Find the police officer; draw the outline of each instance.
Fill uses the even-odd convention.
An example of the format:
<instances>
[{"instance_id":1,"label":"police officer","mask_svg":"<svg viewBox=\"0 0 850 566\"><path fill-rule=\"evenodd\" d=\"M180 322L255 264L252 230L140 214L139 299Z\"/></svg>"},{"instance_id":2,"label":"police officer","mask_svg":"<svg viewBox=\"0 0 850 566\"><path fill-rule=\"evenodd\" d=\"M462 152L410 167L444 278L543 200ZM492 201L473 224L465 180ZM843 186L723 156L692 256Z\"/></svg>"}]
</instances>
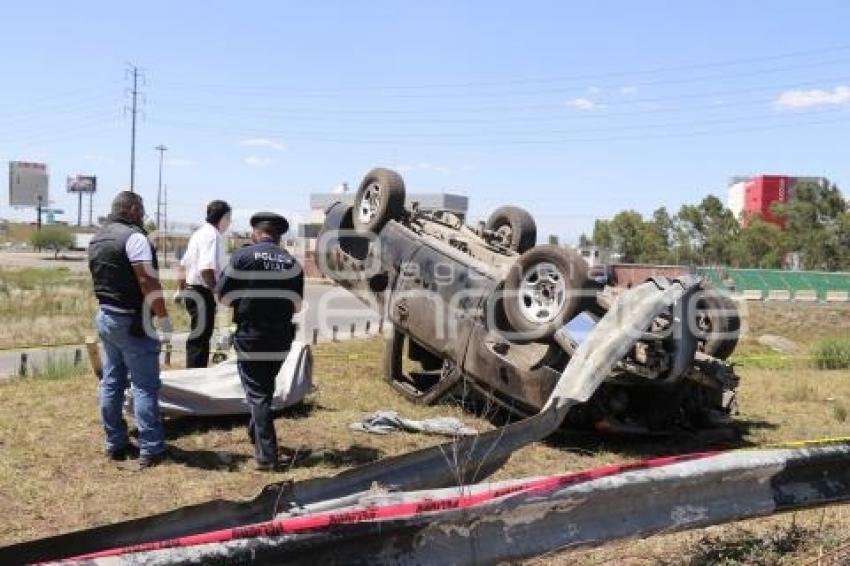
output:
<instances>
[{"instance_id":1,"label":"police officer","mask_svg":"<svg viewBox=\"0 0 850 566\"><path fill-rule=\"evenodd\" d=\"M271 406L276 377L294 338L293 315L300 310L304 284L302 269L297 260L279 246L281 237L288 229L288 220L277 214L262 211L251 218L253 244L234 252L217 286L217 293L222 304L232 306L236 328L234 344L237 354L237 366L250 408L249 435L254 446L258 470L280 470L280 465Z\"/></svg>"}]
</instances>

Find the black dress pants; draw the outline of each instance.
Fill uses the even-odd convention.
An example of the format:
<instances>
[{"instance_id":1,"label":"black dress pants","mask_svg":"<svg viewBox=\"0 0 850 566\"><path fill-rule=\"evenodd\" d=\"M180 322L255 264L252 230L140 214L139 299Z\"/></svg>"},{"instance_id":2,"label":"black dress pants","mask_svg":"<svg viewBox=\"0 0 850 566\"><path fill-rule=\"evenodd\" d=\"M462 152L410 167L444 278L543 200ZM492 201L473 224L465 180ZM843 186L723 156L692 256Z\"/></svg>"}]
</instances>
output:
<instances>
[{"instance_id":1,"label":"black dress pants","mask_svg":"<svg viewBox=\"0 0 850 566\"><path fill-rule=\"evenodd\" d=\"M214 328L216 309L216 304L212 291L207 286L188 286L188 292L184 301L185 307L190 317L190 336L187 340L186 347L186 368L202 368L208 366L210 351L210 342Z\"/></svg>"},{"instance_id":2,"label":"black dress pants","mask_svg":"<svg viewBox=\"0 0 850 566\"><path fill-rule=\"evenodd\" d=\"M291 338L287 339L282 332L273 332L269 334L246 333L238 328L233 340L237 355L237 367L249 406L251 417L249 425L249 433L254 441L256 461L261 464L277 463L278 455L278 448L273 419L272 402L277 374L280 370L286 354L291 345Z\"/></svg>"}]
</instances>

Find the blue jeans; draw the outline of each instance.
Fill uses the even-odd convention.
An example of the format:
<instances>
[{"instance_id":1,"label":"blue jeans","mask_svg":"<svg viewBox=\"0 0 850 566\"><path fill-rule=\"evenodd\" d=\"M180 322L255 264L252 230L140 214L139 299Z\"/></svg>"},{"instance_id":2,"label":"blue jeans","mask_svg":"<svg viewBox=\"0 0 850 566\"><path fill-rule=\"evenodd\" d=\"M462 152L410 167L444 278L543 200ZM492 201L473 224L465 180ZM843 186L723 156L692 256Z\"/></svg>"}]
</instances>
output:
<instances>
[{"instance_id":1,"label":"blue jeans","mask_svg":"<svg viewBox=\"0 0 850 566\"><path fill-rule=\"evenodd\" d=\"M119 450L128 445L127 425L123 417L124 392L128 385L128 374L133 386L133 403L136 424L139 434L139 448L143 457L156 455L165 451L164 431L160 417L158 395L160 387L159 360L160 345L158 340L147 336L139 337L131 334L130 329L133 319L132 315L119 314L99 309L95 319L96 328L105 350L102 379L100 383L100 410L106 434L106 449L110 451Z\"/></svg>"}]
</instances>

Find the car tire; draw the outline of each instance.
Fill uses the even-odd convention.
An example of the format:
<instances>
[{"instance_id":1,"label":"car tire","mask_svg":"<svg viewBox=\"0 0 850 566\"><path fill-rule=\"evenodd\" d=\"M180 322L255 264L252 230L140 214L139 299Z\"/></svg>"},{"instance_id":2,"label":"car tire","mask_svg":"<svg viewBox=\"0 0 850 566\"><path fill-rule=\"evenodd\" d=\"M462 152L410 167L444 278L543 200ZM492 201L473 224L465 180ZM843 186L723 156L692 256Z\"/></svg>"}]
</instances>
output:
<instances>
[{"instance_id":1,"label":"car tire","mask_svg":"<svg viewBox=\"0 0 850 566\"><path fill-rule=\"evenodd\" d=\"M547 339L576 315L582 302L581 291L587 284L587 269L585 260L575 251L548 244L535 247L521 255L511 268L505 280L501 301L507 324L510 328L510 340L517 343L525 343Z\"/></svg>"},{"instance_id":2,"label":"car tire","mask_svg":"<svg viewBox=\"0 0 850 566\"><path fill-rule=\"evenodd\" d=\"M356 231L378 233L389 220L398 220L403 214L405 198L405 186L402 177L394 171L382 168L375 168L366 175L360 185L355 197L353 215L353 225Z\"/></svg>"},{"instance_id":3,"label":"car tire","mask_svg":"<svg viewBox=\"0 0 850 566\"><path fill-rule=\"evenodd\" d=\"M521 254L536 246L537 232L536 223L532 215L522 208L511 206L503 206L494 211L487 220L485 228L494 232L500 232L504 233L508 242L508 248Z\"/></svg>"},{"instance_id":4,"label":"car tire","mask_svg":"<svg viewBox=\"0 0 850 566\"><path fill-rule=\"evenodd\" d=\"M724 360L731 356L737 346L741 325L740 315L736 304L731 298L710 288L705 290L696 302L697 316L701 318L697 322L697 338L703 352L713 357Z\"/></svg>"}]
</instances>

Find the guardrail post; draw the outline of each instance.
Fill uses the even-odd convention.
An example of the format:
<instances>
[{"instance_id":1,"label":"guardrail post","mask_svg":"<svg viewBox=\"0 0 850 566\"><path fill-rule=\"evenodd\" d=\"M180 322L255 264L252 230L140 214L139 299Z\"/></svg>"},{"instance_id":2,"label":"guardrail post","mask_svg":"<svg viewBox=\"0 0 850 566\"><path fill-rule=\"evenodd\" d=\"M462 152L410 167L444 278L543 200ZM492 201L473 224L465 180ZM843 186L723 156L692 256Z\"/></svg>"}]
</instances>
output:
<instances>
[{"instance_id":1,"label":"guardrail post","mask_svg":"<svg viewBox=\"0 0 850 566\"><path fill-rule=\"evenodd\" d=\"M383 335L384 331L384 319L382 316L379 320L378 327L378 334Z\"/></svg>"},{"instance_id":2,"label":"guardrail post","mask_svg":"<svg viewBox=\"0 0 850 566\"><path fill-rule=\"evenodd\" d=\"M312 338L312 343L313 345L317 345L318 343L319 331L318 327L313 329Z\"/></svg>"},{"instance_id":3,"label":"guardrail post","mask_svg":"<svg viewBox=\"0 0 850 566\"><path fill-rule=\"evenodd\" d=\"M338 326L333 324L332 329L332 339L333 343L338 341L337 333L338 335Z\"/></svg>"},{"instance_id":4,"label":"guardrail post","mask_svg":"<svg viewBox=\"0 0 850 566\"><path fill-rule=\"evenodd\" d=\"M82 352L80 348L76 348L74 354L73 366L78 366L81 364L82 360Z\"/></svg>"},{"instance_id":5,"label":"guardrail post","mask_svg":"<svg viewBox=\"0 0 850 566\"><path fill-rule=\"evenodd\" d=\"M85 341L87 350L92 369L99 381L102 377L103 370L102 367L102 361L101 359L97 341L93 336L88 336Z\"/></svg>"},{"instance_id":6,"label":"guardrail post","mask_svg":"<svg viewBox=\"0 0 850 566\"><path fill-rule=\"evenodd\" d=\"M350 337L352 340L355 336L356 326L356 322L352 322L350 328Z\"/></svg>"},{"instance_id":7,"label":"guardrail post","mask_svg":"<svg viewBox=\"0 0 850 566\"><path fill-rule=\"evenodd\" d=\"M22 352L20 357L19 376L22 377L26 377L28 370L28 353Z\"/></svg>"},{"instance_id":8,"label":"guardrail post","mask_svg":"<svg viewBox=\"0 0 850 566\"><path fill-rule=\"evenodd\" d=\"M370 332L371 321L369 320L368 319L365 323L365 334L368 336Z\"/></svg>"}]
</instances>

